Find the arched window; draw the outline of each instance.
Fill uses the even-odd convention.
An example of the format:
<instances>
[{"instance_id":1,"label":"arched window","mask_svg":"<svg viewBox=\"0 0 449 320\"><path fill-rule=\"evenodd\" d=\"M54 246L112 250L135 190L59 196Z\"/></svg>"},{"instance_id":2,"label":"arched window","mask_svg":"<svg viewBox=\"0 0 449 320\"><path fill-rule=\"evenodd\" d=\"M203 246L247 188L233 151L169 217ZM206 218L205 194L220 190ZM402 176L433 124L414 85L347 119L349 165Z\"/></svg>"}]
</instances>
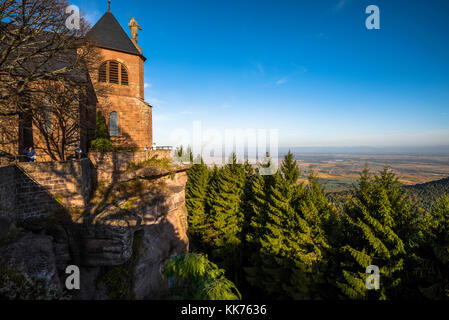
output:
<instances>
[{"instance_id":1,"label":"arched window","mask_svg":"<svg viewBox=\"0 0 449 320\"><path fill-rule=\"evenodd\" d=\"M116 137L119 135L119 131L118 116L116 112L111 112L109 120L109 126L110 136L112 137Z\"/></svg>"},{"instance_id":2,"label":"arched window","mask_svg":"<svg viewBox=\"0 0 449 320\"><path fill-rule=\"evenodd\" d=\"M126 67L122 64L116 61L110 60L112 61L107 61L102 64L99 69L99 74L98 78L99 82L118 84L125 85L129 84L128 72Z\"/></svg>"}]
</instances>

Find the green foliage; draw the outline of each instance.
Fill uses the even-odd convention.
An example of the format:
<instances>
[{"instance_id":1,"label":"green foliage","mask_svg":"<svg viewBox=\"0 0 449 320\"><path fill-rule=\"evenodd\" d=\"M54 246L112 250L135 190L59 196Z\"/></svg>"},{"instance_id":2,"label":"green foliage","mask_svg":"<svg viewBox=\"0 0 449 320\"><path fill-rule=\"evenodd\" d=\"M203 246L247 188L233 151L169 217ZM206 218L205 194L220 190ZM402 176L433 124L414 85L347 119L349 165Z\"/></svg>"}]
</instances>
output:
<instances>
[{"instance_id":1,"label":"green foliage","mask_svg":"<svg viewBox=\"0 0 449 320\"><path fill-rule=\"evenodd\" d=\"M319 270L324 270L325 260L325 253L329 246L326 238L325 227L331 213L331 207L325 198L323 190L312 173L309 179L309 185L297 184L300 173L299 169L290 152L281 164L280 173L276 173L272 178L269 193L267 199L267 209L266 222L260 242L260 268L263 275L258 282L260 286L265 288L272 297L283 299L310 299L319 297L318 288L321 275Z\"/></svg>"},{"instance_id":2,"label":"green foliage","mask_svg":"<svg viewBox=\"0 0 449 320\"><path fill-rule=\"evenodd\" d=\"M104 138L100 138L91 141L91 145L90 149L93 151L100 152L107 152L114 151L114 148L110 140Z\"/></svg>"},{"instance_id":3,"label":"green foliage","mask_svg":"<svg viewBox=\"0 0 449 320\"><path fill-rule=\"evenodd\" d=\"M341 251L342 280L338 282L338 286L346 297L353 299L384 299L397 297L398 289L401 283L401 272L404 268L405 246L403 240L397 235L406 221L406 217L400 216L408 210L407 204L402 197L398 196L400 192L400 186L397 182L396 176L386 167L379 176L373 178L366 167L362 173L359 186L354 192L354 196L345 208L345 218L344 232L347 237ZM380 290L367 290L365 282L368 275L364 273L368 265L376 265L380 268L382 283Z\"/></svg>"},{"instance_id":4,"label":"green foliage","mask_svg":"<svg viewBox=\"0 0 449 320\"><path fill-rule=\"evenodd\" d=\"M421 214L411 206L408 196L395 174L387 167L377 175L371 175L367 168L361 173L359 183L352 192L338 200L340 204L336 206L332 204L312 169L307 183L299 183L300 172L293 155L288 153L278 171L271 175L262 175L247 162L241 165L233 154L228 164L220 168L209 169L202 163L189 170L186 191L186 201L189 214L188 218L194 246L210 254L211 259L219 265L248 298L271 299L421 299L425 297L433 299L447 299L448 283L448 201L446 197L429 213ZM366 267L370 265L377 265L380 269L380 290L367 290L365 283L367 276ZM263 164L265 169L274 167L268 155Z\"/></svg>"},{"instance_id":5,"label":"green foliage","mask_svg":"<svg viewBox=\"0 0 449 320\"><path fill-rule=\"evenodd\" d=\"M209 171L207 167L201 159L201 163L195 165L187 171L188 179L186 186L186 206L189 213L188 217L189 231L192 236L198 239L205 233L208 226L205 207L206 203L206 198L209 181Z\"/></svg>"},{"instance_id":6,"label":"green foliage","mask_svg":"<svg viewBox=\"0 0 449 320\"><path fill-rule=\"evenodd\" d=\"M425 231L425 240L419 253L419 264L417 268L418 273L421 277L422 281L420 285L420 290L426 298L436 300L449 300L449 197L445 194L438 203L436 203L432 209L432 215L428 220L428 227Z\"/></svg>"},{"instance_id":7,"label":"green foliage","mask_svg":"<svg viewBox=\"0 0 449 320\"><path fill-rule=\"evenodd\" d=\"M168 293L162 296L161 299L186 300L241 300L241 294L233 283L225 278L225 271L221 269L215 264L209 261L205 255L193 253L188 253L180 256L172 257L166 264L163 270L163 275L166 282L171 287Z\"/></svg>"},{"instance_id":8,"label":"green foliage","mask_svg":"<svg viewBox=\"0 0 449 320\"><path fill-rule=\"evenodd\" d=\"M241 243L241 233L243 221L243 214L241 210L241 200L243 193L245 178L245 171L243 165L237 163L235 155L233 155L229 164L214 173L210 181L210 186L206 200L209 211L208 217L211 228L210 238L213 245L212 250L212 256L222 263L227 268L239 269L240 264L240 256L239 247Z\"/></svg>"},{"instance_id":9,"label":"green foliage","mask_svg":"<svg viewBox=\"0 0 449 320\"><path fill-rule=\"evenodd\" d=\"M260 255L261 245L261 240L263 236L267 217L267 204L266 179L265 179L257 173L248 177L245 192L244 208L245 216L244 235L245 233L245 255L247 258L244 263L247 282L253 287L257 287L263 275L263 271L260 267L262 264L262 259Z\"/></svg>"},{"instance_id":10,"label":"green foliage","mask_svg":"<svg viewBox=\"0 0 449 320\"><path fill-rule=\"evenodd\" d=\"M109 136L106 124L106 120L99 110L96 115L96 124L94 140L92 140L90 148L92 151L103 152L107 152L114 151L114 147L109 139Z\"/></svg>"},{"instance_id":11,"label":"green foliage","mask_svg":"<svg viewBox=\"0 0 449 320\"><path fill-rule=\"evenodd\" d=\"M449 193L449 178L439 180L430 182L411 186L406 186L405 189L408 195L414 204L422 211L430 212L434 204L440 200L442 196Z\"/></svg>"},{"instance_id":12,"label":"green foliage","mask_svg":"<svg viewBox=\"0 0 449 320\"><path fill-rule=\"evenodd\" d=\"M96 118L96 124L94 140L101 139L109 139L109 136L107 128L106 121L101 111L97 111Z\"/></svg>"}]
</instances>

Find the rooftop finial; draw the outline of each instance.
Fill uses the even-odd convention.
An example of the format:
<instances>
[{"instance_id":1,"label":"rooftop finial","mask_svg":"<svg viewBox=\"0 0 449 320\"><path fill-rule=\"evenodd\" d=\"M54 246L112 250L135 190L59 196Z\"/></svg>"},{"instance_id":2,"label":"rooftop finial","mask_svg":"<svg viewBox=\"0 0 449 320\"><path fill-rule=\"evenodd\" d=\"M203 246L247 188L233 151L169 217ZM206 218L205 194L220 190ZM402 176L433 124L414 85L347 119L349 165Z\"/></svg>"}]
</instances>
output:
<instances>
[{"instance_id":1,"label":"rooftop finial","mask_svg":"<svg viewBox=\"0 0 449 320\"><path fill-rule=\"evenodd\" d=\"M108 0L108 12L112 11L110 9L111 4L111 0Z\"/></svg>"}]
</instances>

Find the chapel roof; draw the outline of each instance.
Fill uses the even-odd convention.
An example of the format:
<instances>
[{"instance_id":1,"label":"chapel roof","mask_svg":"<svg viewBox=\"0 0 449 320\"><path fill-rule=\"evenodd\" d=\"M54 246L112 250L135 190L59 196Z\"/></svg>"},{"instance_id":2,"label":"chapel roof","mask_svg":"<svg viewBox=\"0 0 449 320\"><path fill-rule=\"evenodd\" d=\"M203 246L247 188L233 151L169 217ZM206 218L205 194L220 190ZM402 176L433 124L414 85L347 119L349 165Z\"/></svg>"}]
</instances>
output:
<instances>
[{"instance_id":1,"label":"chapel roof","mask_svg":"<svg viewBox=\"0 0 449 320\"><path fill-rule=\"evenodd\" d=\"M112 13L108 10L102 17L92 28L87 35L88 39L92 41L94 45L104 48L108 49L115 50L137 55L142 57L145 59L128 36Z\"/></svg>"}]
</instances>

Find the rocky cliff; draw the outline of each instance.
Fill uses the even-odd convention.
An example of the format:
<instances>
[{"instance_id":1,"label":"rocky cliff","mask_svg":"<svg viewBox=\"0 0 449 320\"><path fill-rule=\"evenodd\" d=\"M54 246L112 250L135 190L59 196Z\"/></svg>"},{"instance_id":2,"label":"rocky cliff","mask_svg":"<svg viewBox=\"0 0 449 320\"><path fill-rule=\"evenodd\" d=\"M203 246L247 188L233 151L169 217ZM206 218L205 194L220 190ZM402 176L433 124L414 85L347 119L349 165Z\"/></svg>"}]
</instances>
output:
<instances>
[{"instance_id":1,"label":"rocky cliff","mask_svg":"<svg viewBox=\"0 0 449 320\"><path fill-rule=\"evenodd\" d=\"M0 218L0 240L0 272L12 279L16 273L23 275L31 281L37 281L46 288L51 288L56 296L64 295L72 299L150 299L155 298L166 289L160 273L164 263L170 256L180 254L188 250L188 245L185 200L186 167L171 166L167 168L148 166L130 170L125 170L115 175L113 180L99 182L86 208L66 208L57 211L49 218L35 220L13 221L9 218ZM70 265L77 265L80 270L80 290L65 292L66 268Z\"/></svg>"}]
</instances>

